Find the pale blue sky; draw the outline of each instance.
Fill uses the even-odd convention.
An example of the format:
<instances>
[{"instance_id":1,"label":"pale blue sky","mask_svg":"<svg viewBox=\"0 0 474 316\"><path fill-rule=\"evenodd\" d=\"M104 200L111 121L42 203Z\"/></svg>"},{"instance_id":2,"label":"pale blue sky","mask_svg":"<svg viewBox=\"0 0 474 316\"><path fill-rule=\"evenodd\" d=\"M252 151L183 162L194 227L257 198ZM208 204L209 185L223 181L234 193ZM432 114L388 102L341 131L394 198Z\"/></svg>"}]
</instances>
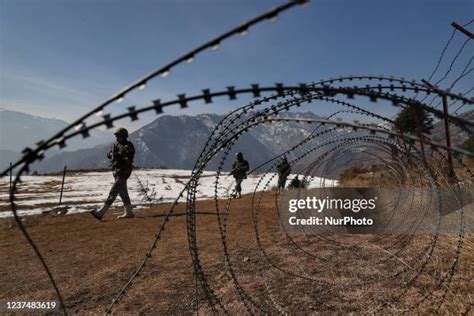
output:
<instances>
[{"instance_id":1,"label":"pale blue sky","mask_svg":"<svg viewBox=\"0 0 474 316\"><path fill-rule=\"evenodd\" d=\"M0 0L0 107L71 121L129 83L207 40L284 1L229 0L225 1L209 0L160 0ZM244 37L235 37L222 44L219 50L202 54L191 64L178 67L168 77L155 80L139 95L127 99L121 104L113 104L117 112L132 104L145 107L154 98L169 99L180 93L195 94L203 88L222 89L229 85L247 86L251 83L270 85L278 81L292 84L351 74L380 74L402 76L412 79L428 77L452 31L451 22L467 23L474 17L474 1L470 0L313 0L306 8L297 7L282 14L276 22L257 25ZM225 112L245 102L220 100L213 105L193 104L187 112L172 109L169 113ZM474 52L472 40L467 46L455 67L457 74ZM448 52L447 59L451 59L465 38L458 32ZM473 86L474 76L470 75L455 90L461 92ZM440 70L440 74L446 70L446 61ZM394 109L387 108L387 114Z\"/></svg>"}]
</instances>

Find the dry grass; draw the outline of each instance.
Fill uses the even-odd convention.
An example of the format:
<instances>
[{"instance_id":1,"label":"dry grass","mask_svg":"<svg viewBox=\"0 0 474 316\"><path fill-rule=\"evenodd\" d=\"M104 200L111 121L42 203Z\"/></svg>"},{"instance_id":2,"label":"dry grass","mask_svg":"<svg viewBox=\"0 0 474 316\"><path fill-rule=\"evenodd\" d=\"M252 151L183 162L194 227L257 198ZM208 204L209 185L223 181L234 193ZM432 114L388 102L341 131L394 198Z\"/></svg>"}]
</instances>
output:
<instances>
[{"instance_id":1,"label":"dry grass","mask_svg":"<svg viewBox=\"0 0 474 316\"><path fill-rule=\"evenodd\" d=\"M257 303L281 306L282 310L291 313L365 313L377 307L382 308L377 313L396 313L410 309L418 313L433 313L445 286L436 284L448 268L454 255L457 240L455 236L440 236L430 261L422 274L398 301L397 297L405 289L404 285L420 266L419 254L429 241L429 236L416 236L394 261L390 255L380 251L380 247L389 249L400 236L393 236L351 235L333 235L331 239L357 247L350 249L339 247L316 236L295 236L294 240L300 247L295 247L280 230L274 203L274 192L263 196L258 220L261 243L271 261L286 272L273 269L263 257L256 242L251 210L251 195L233 201L227 227L227 241L231 264L242 287ZM149 210L138 212L136 219L117 221L111 211L104 221L98 222L88 214L54 217L45 216L25 219L28 229L41 250L59 285L69 310L75 313L101 313L128 278L145 252L163 217L158 215L166 211L170 205L164 204ZM117 307L116 312L129 313L189 314L193 312L194 282L186 232L186 218L178 215L170 220L154 254L141 276ZM37 259L16 226L4 219L0 233L0 282L1 286L0 299L30 300L37 299L45 300L55 298L50 285ZM202 265L210 284L231 314L247 313L225 268L222 243L215 215L199 215L197 219L197 235ZM446 300L441 307L441 313L458 314L472 301L473 286L474 238L468 235L465 241L453 280L447 286ZM404 269L408 271L386 281L352 288L346 286L352 282L376 278L384 278ZM213 201L199 201L196 210L203 212L215 210ZM329 282L330 286L290 275L304 275L320 281ZM202 300L199 312L206 314L211 311ZM177 212L183 212L186 206L179 204ZM428 297L420 304L416 303L424 296Z\"/></svg>"},{"instance_id":2,"label":"dry grass","mask_svg":"<svg viewBox=\"0 0 474 316\"><path fill-rule=\"evenodd\" d=\"M369 167L352 166L347 168L340 173L338 178L341 187L383 187L387 188L400 186L400 175L396 175L385 166L373 165ZM433 158L429 163L434 173L438 179L438 185L443 187L452 185L449 180L448 171L445 161ZM423 174L421 169L417 169L412 167L402 171L406 174L409 174L409 185L416 186L425 186L432 185L426 182L426 175ZM458 180L462 183L464 187L473 188L474 186L473 179L466 168L458 163L454 165L454 171ZM474 171L474 161L466 164L472 174Z\"/></svg>"}]
</instances>

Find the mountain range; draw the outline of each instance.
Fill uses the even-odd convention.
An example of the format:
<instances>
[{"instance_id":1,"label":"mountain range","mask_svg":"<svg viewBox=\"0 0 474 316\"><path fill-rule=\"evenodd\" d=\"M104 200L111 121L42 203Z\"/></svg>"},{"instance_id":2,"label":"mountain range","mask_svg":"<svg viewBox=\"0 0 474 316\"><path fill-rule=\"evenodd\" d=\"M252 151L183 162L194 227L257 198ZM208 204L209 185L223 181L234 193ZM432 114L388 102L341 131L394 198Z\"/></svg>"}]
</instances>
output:
<instances>
[{"instance_id":1,"label":"mountain range","mask_svg":"<svg viewBox=\"0 0 474 316\"><path fill-rule=\"evenodd\" d=\"M35 148L37 142L52 136L57 132L69 125L66 121L55 119L41 117L21 112L4 109L0 108L0 170L7 168L9 163L20 159L22 155L21 152L25 147ZM89 138L84 140L78 139L72 140L65 149L69 151L75 151L79 149L92 147L96 145L101 144L109 140L113 133L100 130L94 130ZM58 152L57 150L48 152L48 156L52 156Z\"/></svg>"},{"instance_id":2,"label":"mountain range","mask_svg":"<svg viewBox=\"0 0 474 316\"><path fill-rule=\"evenodd\" d=\"M450 129L451 142L454 147L461 147L464 142L470 135L464 130L458 127L451 124ZM433 128L431 132L433 140L437 142L445 143L446 139L444 125L444 121L440 121L434 124ZM468 111L459 116L463 119L469 121L474 122L474 110Z\"/></svg>"},{"instance_id":3,"label":"mountain range","mask_svg":"<svg viewBox=\"0 0 474 316\"><path fill-rule=\"evenodd\" d=\"M149 124L130 134L129 140L134 144L136 151L135 166L145 168L161 168L192 169L207 140L211 134L216 124L220 122L223 116L215 114L200 114L195 116L182 115L178 116L162 115ZM268 160L288 148L288 144L294 144L297 140L302 140L310 134L315 127L309 124L276 122L271 124L258 126L242 136L230 153L230 157L223 166L228 170L235 154L240 151L244 153L245 157L255 166ZM112 144L112 137L110 142L87 149L82 149L72 152L61 152L36 164L34 169L40 172L52 172L61 170L65 164L70 169L90 169L107 168L109 164L106 154ZM311 118L318 118L312 111L303 113L287 113L286 117ZM206 169L216 170L219 163L216 158L210 162Z\"/></svg>"},{"instance_id":4,"label":"mountain range","mask_svg":"<svg viewBox=\"0 0 474 316\"><path fill-rule=\"evenodd\" d=\"M163 115L132 133L129 138L136 148L135 166L145 168L159 168L192 169L208 138L214 129L224 116L215 114L200 114L195 116L182 115L178 116ZM229 170L234 154L239 151L243 152L247 159L255 166L286 150L290 146L304 139L311 133L315 126L311 124L304 124L293 122L274 122L270 124L259 125L243 135L235 145L224 165L224 170ZM0 110L1 135L0 142L0 169L4 169L10 161L15 161L21 157L20 150L27 146L34 147L35 142L50 136L68 124L63 121L38 117L14 111ZM66 164L69 169L100 169L109 167L109 162L106 155L114 140L112 132L96 130L91 133L91 137L84 140L80 137L68 143L67 151L49 151L46 159L33 165L32 169L42 173L60 171ZM454 146L460 146L468 136L465 132L453 126L451 130ZM444 127L443 122L438 122L434 125L432 136L434 140L444 142ZM319 118L312 112L287 112L284 117L303 118ZM207 169L216 170L220 162L215 159L208 164ZM463 113L463 118L474 121L474 111ZM348 162L351 158L346 156L344 161ZM330 137L335 134L328 133L325 137Z\"/></svg>"}]
</instances>

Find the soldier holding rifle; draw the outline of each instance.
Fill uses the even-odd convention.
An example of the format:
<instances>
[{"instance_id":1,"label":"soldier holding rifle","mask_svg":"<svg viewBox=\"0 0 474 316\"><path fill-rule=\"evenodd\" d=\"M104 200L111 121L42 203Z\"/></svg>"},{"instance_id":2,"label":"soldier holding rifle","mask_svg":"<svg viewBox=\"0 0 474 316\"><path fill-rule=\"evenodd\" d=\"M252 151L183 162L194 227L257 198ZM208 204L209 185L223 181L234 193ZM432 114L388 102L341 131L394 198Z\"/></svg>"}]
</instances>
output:
<instances>
[{"instance_id":1,"label":"soldier holding rifle","mask_svg":"<svg viewBox=\"0 0 474 316\"><path fill-rule=\"evenodd\" d=\"M108 153L107 156L110 160L114 178L115 178L115 182L110 190L109 195L102 208L91 212L96 219L101 220L118 195L120 196L124 205L124 213L118 217L119 219L128 218L133 218L134 216L130 199L127 187L127 180L132 173L135 150L133 144L127 140L128 136L128 131L124 128L118 128L115 134L117 142L113 146Z\"/></svg>"},{"instance_id":2,"label":"soldier holding rifle","mask_svg":"<svg viewBox=\"0 0 474 316\"><path fill-rule=\"evenodd\" d=\"M280 163L277 165L278 177L278 191L281 192L285 187L287 179L290 174L291 170L290 164L289 164L287 159L286 156L282 156Z\"/></svg>"},{"instance_id":3,"label":"soldier holding rifle","mask_svg":"<svg viewBox=\"0 0 474 316\"><path fill-rule=\"evenodd\" d=\"M241 190L242 192L241 184L243 180L247 178L247 173L250 168L249 165L248 161L243 158L243 154L240 152L236 154L236 159L233 164L232 169L230 173L235 178L236 182L234 192L232 197L235 198L237 197L241 198Z\"/></svg>"}]
</instances>

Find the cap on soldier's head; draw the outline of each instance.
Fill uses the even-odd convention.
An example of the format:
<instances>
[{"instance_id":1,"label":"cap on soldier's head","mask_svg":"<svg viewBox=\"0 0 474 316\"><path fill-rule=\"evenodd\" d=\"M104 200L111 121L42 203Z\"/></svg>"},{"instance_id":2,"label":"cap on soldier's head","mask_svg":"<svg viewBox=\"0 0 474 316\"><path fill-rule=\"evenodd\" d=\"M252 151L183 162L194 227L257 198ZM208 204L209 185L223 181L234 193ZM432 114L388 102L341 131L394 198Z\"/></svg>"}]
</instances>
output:
<instances>
[{"instance_id":1,"label":"cap on soldier's head","mask_svg":"<svg viewBox=\"0 0 474 316\"><path fill-rule=\"evenodd\" d=\"M114 135L119 136L125 137L126 138L128 137L128 133L127 129L126 129L122 127L118 128L115 132Z\"/></svg>"}]
</instances>

